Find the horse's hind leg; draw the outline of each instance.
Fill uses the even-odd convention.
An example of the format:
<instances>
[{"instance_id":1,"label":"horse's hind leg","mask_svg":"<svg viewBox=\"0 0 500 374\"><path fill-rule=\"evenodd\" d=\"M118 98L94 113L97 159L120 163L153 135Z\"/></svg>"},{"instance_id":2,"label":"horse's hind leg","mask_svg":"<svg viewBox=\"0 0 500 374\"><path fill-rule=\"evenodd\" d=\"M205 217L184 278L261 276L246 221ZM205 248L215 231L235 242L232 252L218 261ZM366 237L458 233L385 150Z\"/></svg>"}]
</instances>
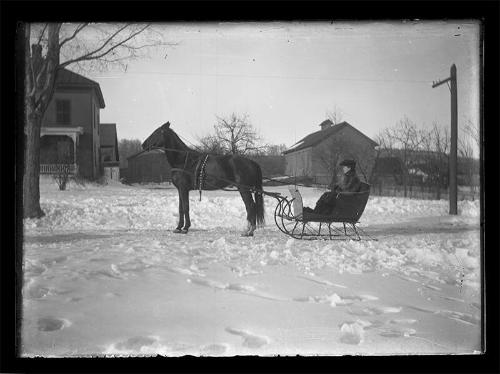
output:
<instances>
[{"instance_id":1,"label":"horse's hind leg","mask_svg":"<svg viewBox=\"0 0 500 374\"><path fill-rule=\"evenodd\" d=\"M253 233L256 228L256 214L255 203L252 197L251 191L244 191L240 190L240 194L245 204L246 209L247 213L247 226L246 230L242 234L242 236L253 236Z\"/></svg>"}]
</instances>

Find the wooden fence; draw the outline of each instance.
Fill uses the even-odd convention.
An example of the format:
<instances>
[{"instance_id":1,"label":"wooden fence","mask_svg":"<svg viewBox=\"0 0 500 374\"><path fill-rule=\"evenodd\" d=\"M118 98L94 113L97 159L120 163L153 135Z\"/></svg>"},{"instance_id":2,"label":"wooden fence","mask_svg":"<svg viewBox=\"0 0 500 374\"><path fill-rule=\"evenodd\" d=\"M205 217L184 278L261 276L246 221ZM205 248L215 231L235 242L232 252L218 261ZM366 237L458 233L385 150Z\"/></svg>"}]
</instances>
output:
<instances>
[{"instance_id":1,"label":"wooden fence","mask_svg":"<svg viewBox=\"0 0 500 374\"><path fill-rule=\"evenodd\" d=\"M438 200L438 194L435 188L431 190L417 186L413 186L413 189L407 188L407 198L427 200ZM404 197L404 190L403 186L384 186L380 188L376 185L372 186L370 194L374 196ZM477 187L471 190L469 186L459 186L457 197L458 201L467 200L473 201L480 198L480 191ZM449 194L448 189L441 189L439 199L444 200L449 200Z\"/></svg>"},{"instance_id":2,"label":"wooden fence","mask_svg":"<svg viewBox=\"0 0 500 374\"><path fill-rule=\"evenodd\" d=\"M40 174L58 174L64 172L72 175L77 174L77 165L75 164L41 164L40 167Z\"/></svg>"}]
</instances>

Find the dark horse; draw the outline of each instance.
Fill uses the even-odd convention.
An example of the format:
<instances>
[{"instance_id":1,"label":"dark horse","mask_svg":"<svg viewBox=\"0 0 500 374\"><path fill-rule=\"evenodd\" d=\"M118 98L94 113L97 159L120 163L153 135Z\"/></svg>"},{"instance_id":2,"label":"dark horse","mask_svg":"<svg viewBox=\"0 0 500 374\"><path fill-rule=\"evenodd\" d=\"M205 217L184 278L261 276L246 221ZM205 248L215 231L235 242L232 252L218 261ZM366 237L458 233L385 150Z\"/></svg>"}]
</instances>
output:
<instances>
[{"instance_id":1,"label":"dark horse","mask_svg":"<svg viewBox=\"0 0 500 374\"><path fill-rule=\"evenodd\" d=\"M197 189L208 190L215 190L233 186L237 187L246 207L248 226L241 236L252 236L257 225L262 225L264 221L264 206L262 192L262 174L260 166L255 162L247 158L236 155L208 155L190 149L170 127L171 123L167 122L153 132L142 144L142 149L147 150L161 147L165 152L168 162L172 168L172 181L179 193L179 221L174 233L187 233L191 225L189 211L189 191ZM252 196L252 190L255 196L255 202Z\"/></svg>"}]
</instances>

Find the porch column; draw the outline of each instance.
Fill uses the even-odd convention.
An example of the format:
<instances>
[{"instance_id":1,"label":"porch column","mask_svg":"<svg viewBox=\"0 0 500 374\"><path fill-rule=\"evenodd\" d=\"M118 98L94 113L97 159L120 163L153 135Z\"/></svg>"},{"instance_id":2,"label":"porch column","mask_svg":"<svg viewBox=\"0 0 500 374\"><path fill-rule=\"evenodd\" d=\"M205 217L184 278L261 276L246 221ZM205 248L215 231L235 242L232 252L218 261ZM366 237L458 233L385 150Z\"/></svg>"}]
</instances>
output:
<instances>
[{"instance_id":1,"label":"porch column","mask_svg":"<svg viewBox=\"0 0 500 374\"><path fill-rule=\"evenodd\" d=\"M74 133L75 134L72 134L73 139L74 153L74 157L73 164L75 165L74 174L77 175L78 173L77 155L77 151L78 139L79 138L78 134Z\"/></svg>"}]
</instances>

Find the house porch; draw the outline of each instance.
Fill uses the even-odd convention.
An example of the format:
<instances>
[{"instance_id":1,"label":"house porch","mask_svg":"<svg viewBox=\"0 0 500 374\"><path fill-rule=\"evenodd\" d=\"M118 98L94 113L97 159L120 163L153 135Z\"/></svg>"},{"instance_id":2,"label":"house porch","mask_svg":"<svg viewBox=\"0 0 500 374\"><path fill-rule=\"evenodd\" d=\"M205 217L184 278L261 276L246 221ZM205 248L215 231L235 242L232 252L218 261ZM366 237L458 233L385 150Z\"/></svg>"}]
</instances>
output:
<instances>
[{"instance_id":1,"label":"house porch","mask_svg":"<svg viewBox=\"0 0 500 374\"><path fill-rule=\"evenodd\" d=\"M77 154L79 141L79 137L83 132L83 127L47 127L43 126L41 130L40 149L40 174L54 174L64 172L74 175L78 174L78 161Z\"/></svg>"}]
</instances>

